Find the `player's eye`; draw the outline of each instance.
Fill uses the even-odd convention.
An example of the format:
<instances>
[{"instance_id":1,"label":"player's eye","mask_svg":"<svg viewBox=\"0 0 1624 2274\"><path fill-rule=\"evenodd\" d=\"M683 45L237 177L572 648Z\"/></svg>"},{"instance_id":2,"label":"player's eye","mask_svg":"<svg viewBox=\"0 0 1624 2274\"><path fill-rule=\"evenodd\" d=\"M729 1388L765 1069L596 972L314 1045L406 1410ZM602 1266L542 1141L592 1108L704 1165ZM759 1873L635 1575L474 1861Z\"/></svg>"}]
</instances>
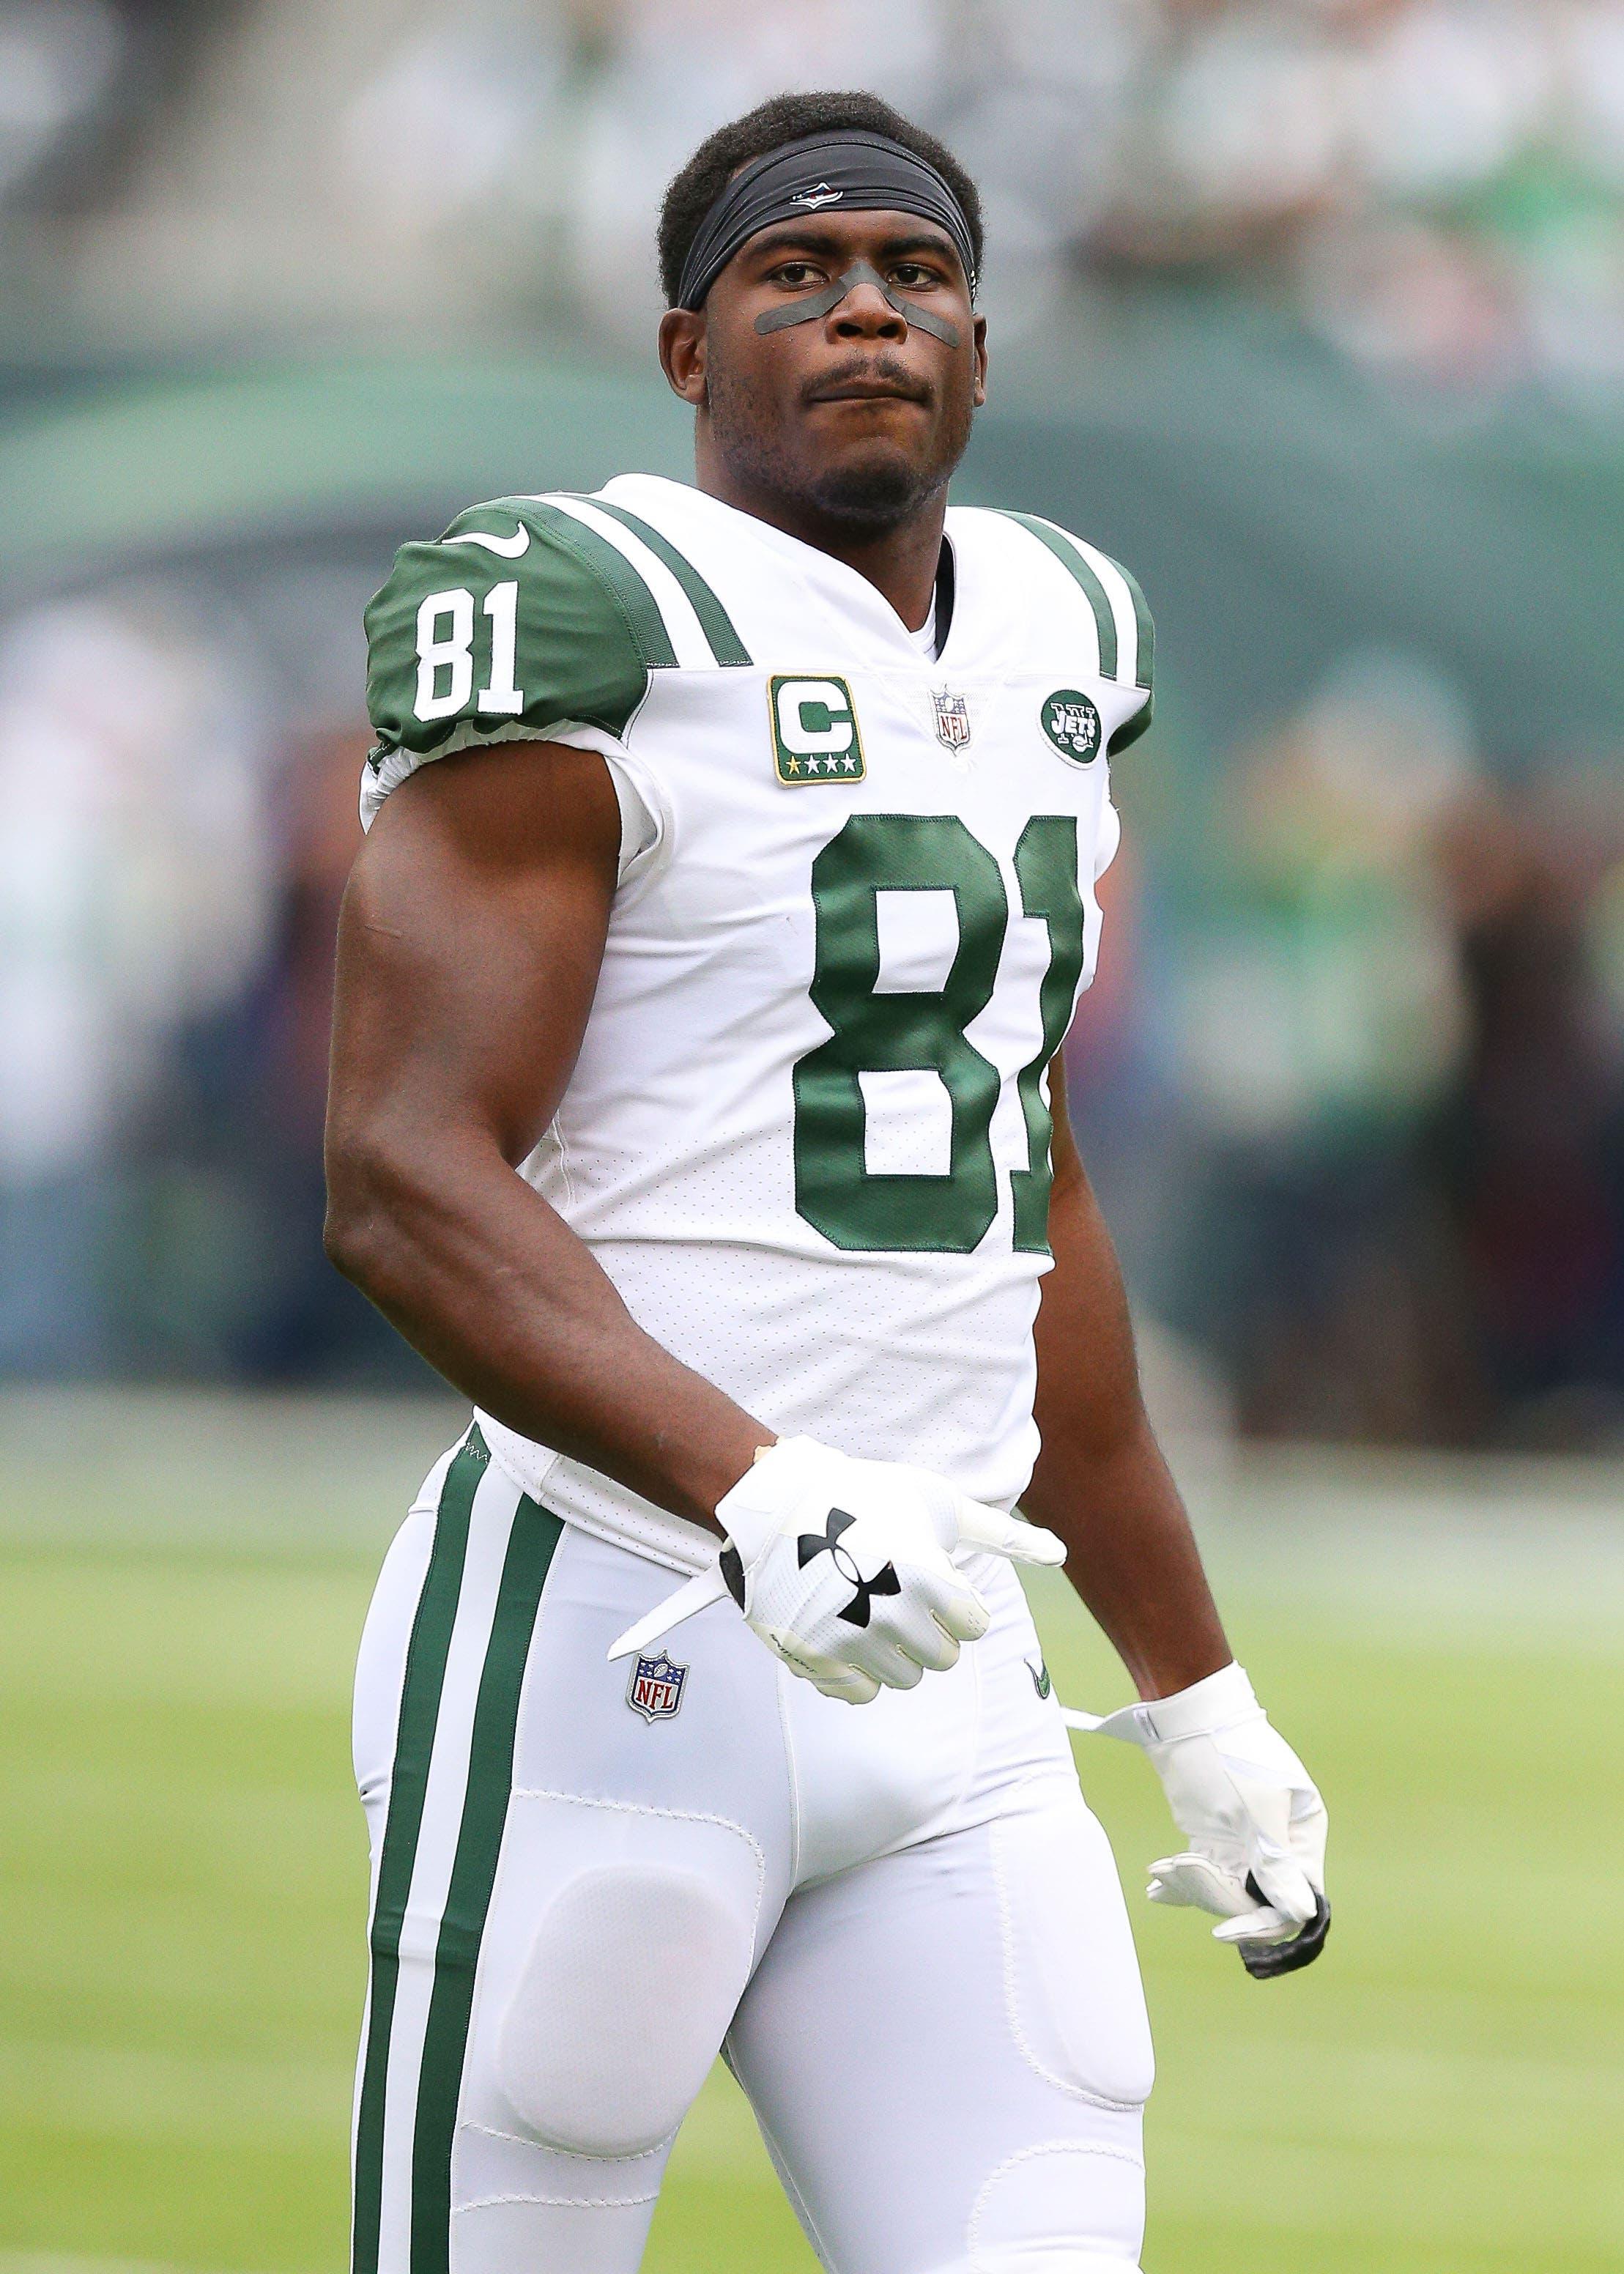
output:
<instances>
[{"instance_id":1,"label":"player's eye","mask_svg":"<svg viewBox=\"0 0 1624 2274\"><path fill-rule=\"evenodd\" d=\"M781 264L772 271L768 281L785 284L793 287L803 286L817 281L822 273L810 261L794 260Z\"/></svg>"},{"instance_id":2,"label":"player's eye","mask_svg":"<svg viewBox=\"0 0 1624 2274\"><path fill-rule=\"evenodd\" d=\"M894 265L891 273L892 281L900 290L915 290L927 289L941 281L937 272L924 263L914 261L905 261Z\"/></svg>"}]
</instances>

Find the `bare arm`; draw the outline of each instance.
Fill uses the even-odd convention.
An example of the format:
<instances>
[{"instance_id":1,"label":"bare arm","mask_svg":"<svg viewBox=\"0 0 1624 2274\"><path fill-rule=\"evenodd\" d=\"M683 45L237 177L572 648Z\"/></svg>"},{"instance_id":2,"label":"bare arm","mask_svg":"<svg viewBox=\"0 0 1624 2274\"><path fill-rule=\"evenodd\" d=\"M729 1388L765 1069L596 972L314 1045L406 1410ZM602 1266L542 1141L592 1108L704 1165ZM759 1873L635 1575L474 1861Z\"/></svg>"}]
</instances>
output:
<instances>
[{"instance_id":1,"label":"bare arm","mask_svg":"<svg viewBox=\"0 0 1624 2274\"><path fill-rule=\"evenodd\" d=\"M1070 1129L1062 1061L1057 1056L1049 1071L1054 1121L1049 1235L1056 1266L1045 1278L1036 1329L1038 1386L1035 1411L1043 1446L1022 1507L1032 1518L1059 1533L1069 1547L1068 1574L1146 1698L1170 1695L1228 1664L1231 1657L1185 1513L1143 1406L1126 1300L1116 1258Z\"/></svg>"},{"instance_id":2,"label":"bare arm","mask_svg":"<svg viewBox=\"0 0 1624 2274\"><path fill-rule=\"evenodd\" d=\"M327 1148L329 1255L438 1370L485 1410L523 1434L590 1465L676 1514L711 1525L716 1503L774 1435L642 1331L587 1247L516 1171L555 1113L576 1058L597 983L615 883L620 828L616 795L601 757L564 746L515 743L443 760L408 779L387 799L356 862L341 918Z\"/></svg>"}]
</instances>

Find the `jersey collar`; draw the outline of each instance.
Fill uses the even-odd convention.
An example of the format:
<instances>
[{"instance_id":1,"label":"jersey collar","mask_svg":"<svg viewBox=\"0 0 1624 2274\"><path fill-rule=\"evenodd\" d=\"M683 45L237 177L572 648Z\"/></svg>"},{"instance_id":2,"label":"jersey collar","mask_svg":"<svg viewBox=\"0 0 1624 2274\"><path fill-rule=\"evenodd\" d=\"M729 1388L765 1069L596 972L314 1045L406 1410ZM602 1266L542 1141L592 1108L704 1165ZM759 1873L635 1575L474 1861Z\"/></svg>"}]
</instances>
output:
<instances>
[{"instance_id":1,"label":"jersey collar","mask_svg":"<svg viewBox=\"0 0 1624 2274\"><path fill-rule=\"evenodd\" d=\"M838 619L843 636L867 637L876 650L872 661L891 663L903 659L936 674L955 657L953 637L959 611L953 604L959 581L950 538L944 541L945 573L939 567L936 599L938 612L947 594L948 622L937 657L922 656L907 627L877 588L857 570L827 553L693 486L656 475L619 476L605 486L605 496L618 498L624 489L628 505L638 493L650 503L710 523L733 545L759 544L781 560L808 586L820 608Z\"/></svg>"}]
</instances>

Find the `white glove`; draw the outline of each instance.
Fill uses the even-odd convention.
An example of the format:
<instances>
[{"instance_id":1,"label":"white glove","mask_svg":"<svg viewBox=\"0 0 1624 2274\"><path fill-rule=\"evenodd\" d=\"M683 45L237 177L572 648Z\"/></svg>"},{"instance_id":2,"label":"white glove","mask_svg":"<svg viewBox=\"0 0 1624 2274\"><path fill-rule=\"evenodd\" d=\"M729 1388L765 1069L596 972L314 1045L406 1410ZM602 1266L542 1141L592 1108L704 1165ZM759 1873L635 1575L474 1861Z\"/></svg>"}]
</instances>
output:
<instances>
[{"instance_id":1,"label":"white glove","mask_svg":"<svg viewBox=\"0 0 1624 2274\"><path fill-rule=\"evenodd\" d=\"M731 1593L753 1630L784 1662L825 1694L856 1705L872 1700L882 1686L911 1689L927 1668L943 1670L956 1663L961 1642L980 1638L990 1620L986 1603L949 1558L962 1545L1033 1562L1058 1565L1066 1552L1056 1535L970 1500L934 1472L911 1465L854 1459L804 1437L778 1440L718 1502L716 1515L729 1536L713 1573L702 1576L617 1640L611 1659L641 1648L704 1603Z\"/></svg>"},{"instance_id":2,"label":"white glove","mask_svg":"<svg viewBox=\"0 0 1624 2274\"><path fill-rule=\"evenodd\" d=\"M1320 1954L1331 1916L1323 1891L1327 1818L1320 1796L1295 1752L1271 1727L1242 1668L1233 1663L1171 1697L1130 1706L1102 1719L1068 1711L1064 1717L1071 1726L1139 1744L1162 1778L1174 1818L1190 1844L1184 1852L1153 1864L1148 1893L1154 1901L1200 1908L1221 1917L1215 1939L1237 1945L1249 1972L1265 1977L1294 1970Z\"/></svg>"}]
</instances>

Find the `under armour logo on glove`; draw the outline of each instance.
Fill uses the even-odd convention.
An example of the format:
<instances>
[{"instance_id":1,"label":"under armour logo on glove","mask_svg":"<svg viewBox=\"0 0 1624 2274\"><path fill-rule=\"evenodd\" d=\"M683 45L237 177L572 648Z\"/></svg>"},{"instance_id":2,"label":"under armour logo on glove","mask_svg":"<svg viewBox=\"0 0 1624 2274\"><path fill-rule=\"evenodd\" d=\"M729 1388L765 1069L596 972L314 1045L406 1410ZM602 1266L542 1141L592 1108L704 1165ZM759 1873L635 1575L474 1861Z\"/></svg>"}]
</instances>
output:
<instances>
[{"instance_id":1,"label":"under armour logo on glove","mask_svg":"<svg viewBox=\"0 0 1624 2274\"><path fill-rule=\"evenodd\" d=\"M857 1706L875 1698L881 1687L910 1690L925 1673L953 1666L962 1643L984 1634L991 1614L972 1583L951 1559L956 1552L972 1548L1051 1566L1064 1561L1064 1547L1055 1536L965 1496L944 1478L908 1465L857 1460L806 1438L792 1438L766 1449L715 1509L726 1537L714 1563L635 1623L610 1647L611 1659L645 1652L676 1623L731 1596L751 1629L785 1666L829 1696Z\"/></svg>"},{"instance_id":2,"label":"under armour logo on glove","mask_svg":"<svg viewBox=\"0 0 1624 2274\"><path fill-rule=\"evenodd\" d=\"M857 1520L845 1510L831 1509L823 1535L801 1534L797 1541L799 1568L803 1569L818 1555L827 1551L842 1577L857 1590L851 1602L837 1614L845 1622L862 1629L869 1625L871 1597L899 1594L900 1582L891 1562L885 1562L871 1579L865 1578L850 1551L839 1544L843 1535Z\"/></svg>"}]
</instances>

